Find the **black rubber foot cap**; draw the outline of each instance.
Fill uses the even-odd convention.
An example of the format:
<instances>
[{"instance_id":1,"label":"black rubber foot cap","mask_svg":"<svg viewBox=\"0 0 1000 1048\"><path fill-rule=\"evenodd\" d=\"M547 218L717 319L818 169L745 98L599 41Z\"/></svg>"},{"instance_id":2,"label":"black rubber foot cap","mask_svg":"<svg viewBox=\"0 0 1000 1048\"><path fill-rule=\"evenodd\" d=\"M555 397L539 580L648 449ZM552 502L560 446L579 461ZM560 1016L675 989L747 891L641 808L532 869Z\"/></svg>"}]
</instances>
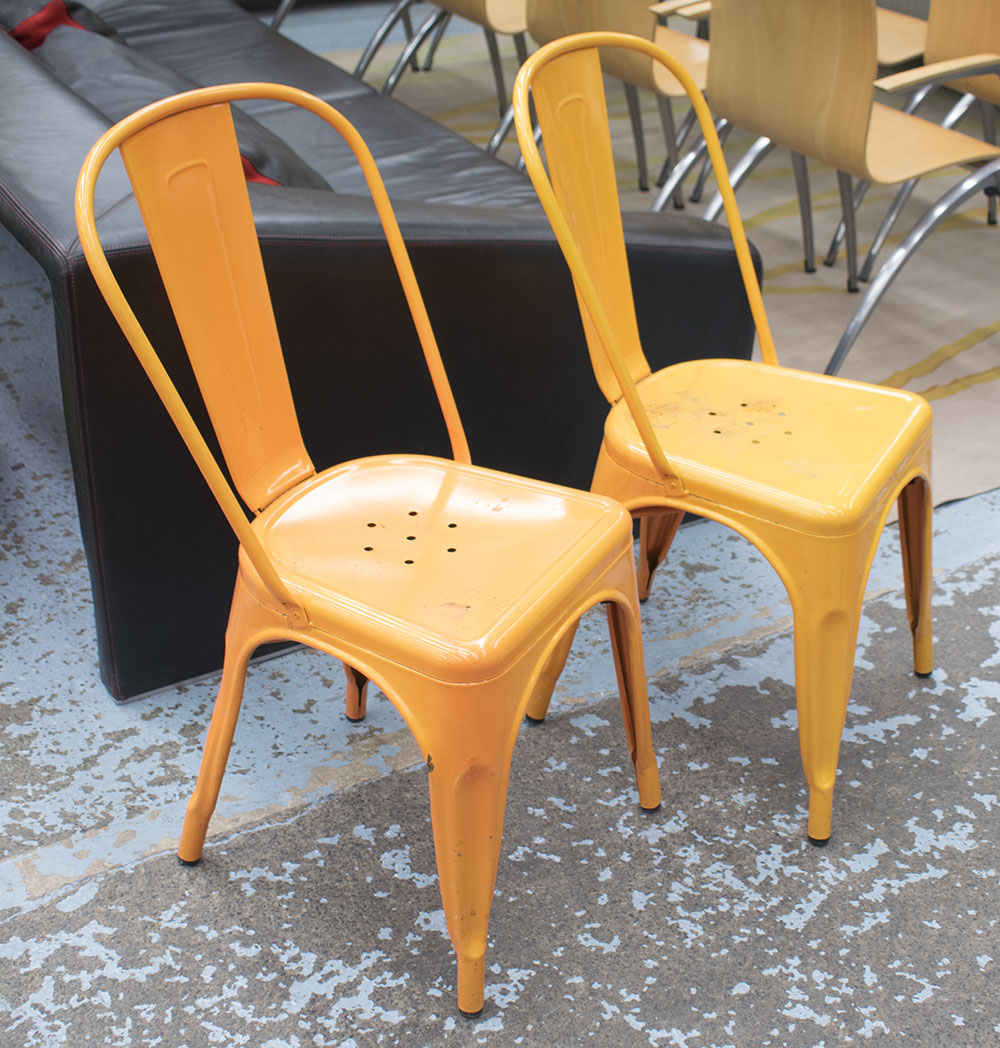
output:
<instances>
[{"instance_id":1,"label":"black rubber foot cap","mask_svg":"<svg viewBox=\"0 0 1000 1048\"><path fill-rule=\"evenodd\" d=\"M934 671L930 671L925 673L914 671L915 674L918 678L925 679L932 677Z\"/></svg>"},{"instance_id":2,"label":"black rubber foot cap","mask_svg":"<svg viewBox=\"0 0 1000 1048\"><path fill-rule=\"evenodd\" d=\"M815 838L811 836L807 835L809 843L816 847L825 847L829 842L830 838L820 839Z\"/></svg>"},{"instance_id":3,"label":"black rubber foot cap","mask_svg":"<svg viewBox=\"0 0 1000 1048\"><path fill-rule=\"evenodd\" d=\"M661 803L652 808L648 808L640 806L640 811L644 814L651 815L658 812L662 808L662 803Z\"/></svg>"},{"instance_id":4,"label":"black rubber foot cap","mask_svg":"<svg viewBox=\"0 0 1000 1048\"><path fill-rule=\"evenodd\" d=\"M473 1020L477 1019L482 1015L483 1007L473 1012L466 1011L460 1008L458 1010L463 1017L469 1020Z\"/></svg>"},{"instance_id":5,"label":"black rubber foot cap","mask_svg":"<svg viewBox=\"0 0 1000 1048\"><path fill-rule=\"evenodd\" d=\"M364 722L366 718L365 714L359 717L353 717L349 715L345 714L345 718L350 722L355 724Z\"/></svg>"},{"instance_id":6,"label":"black rubber foot cap","mask_svg":"<svg viewBox=\"0 0 1000 1048\"><path fill-rule=\"evenodd\" d=\"M816 269L815 264L810 265L804 265L804 271L807 273L815 273Z\"/></svg>"},{"instance_id":7,"label":"black rubber foot cap","mask_svg":"<svg viewBox=\"0 0 1000 1048\"><path fill-rule=\"evenodd\" d=\"M530 724L535 725L539 725L544 723L544 718L535 718L525 713L525 720Z\"/></svg>"},{"instance_id":8,"label":"black rubber foot cap","mask_svg":"<svg viewBox=\"0 0 1000 1048\"><path fill-rule=\"evenodd\" d=\"M178 856L178 862L182 865L188 867L194 867L200 864L201 858L194 860L186 860Z\"/></svg>"}]
</instances>

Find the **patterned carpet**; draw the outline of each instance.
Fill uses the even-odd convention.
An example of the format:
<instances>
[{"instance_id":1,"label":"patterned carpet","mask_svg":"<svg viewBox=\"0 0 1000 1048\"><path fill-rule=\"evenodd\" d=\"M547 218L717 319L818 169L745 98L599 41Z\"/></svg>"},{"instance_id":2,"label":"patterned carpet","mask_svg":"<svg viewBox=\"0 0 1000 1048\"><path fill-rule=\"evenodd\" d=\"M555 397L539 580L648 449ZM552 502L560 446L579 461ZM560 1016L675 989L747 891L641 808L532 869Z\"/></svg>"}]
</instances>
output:
<instances>
[{"instance_id":1,"label":"patterned carpet","mask_svg":"<svg viewBox=\"0 0 1000 1048\"><path fill-rule=\"evenodd\" d=\"M935 502L940 503L1000 486L1000 410L1000 303L995 292L995 267L1000 254L1000 230L986 225L984 197L973 199L940 227L909 262L858 339L841 372L842 376L906 388L929 397L935 410ZM822 372L861 297L847 293L843 255L833 269L818 264L815 274L803 272L800 225L788 153L775 149L741 188L738 199L747 230L763 257L765 301L783 364ZM396 97L483 145L489 140L499 114L483 36L471 34L445 38L430 72L406 72L395 91ZM609 81L609 101L623 207L647 208L654 195L637 190L635 155L620 85ZM821 164L810 163L817 256L824 256L840 214L835 172ZM883 258L944 190L959 180L962 171L955 168L920 182L883 254ZM894 193L892 186L872 189L859 212L859 243L864 253ZM662 133L653 97L643 98L646 140L654 175L663 159ZM381 83L394 55L388 47L374 62L366 78L373 84ZM753 138L736 130L726 146L727 159L734 164ZM955 96L940 91L920 112L942 116ZM516 68L511 41L501 40L509 90ZM337 51L327 56L346 68L352 68L358 51ZM499 154L512 163L518 154L512 135ZM686 206L700 214L715 189L710 179L702 204ZM979 118L966 117L959 128L976 135ZM678 105L675 120L686 110Z\"/></svg>"}]
</instances>

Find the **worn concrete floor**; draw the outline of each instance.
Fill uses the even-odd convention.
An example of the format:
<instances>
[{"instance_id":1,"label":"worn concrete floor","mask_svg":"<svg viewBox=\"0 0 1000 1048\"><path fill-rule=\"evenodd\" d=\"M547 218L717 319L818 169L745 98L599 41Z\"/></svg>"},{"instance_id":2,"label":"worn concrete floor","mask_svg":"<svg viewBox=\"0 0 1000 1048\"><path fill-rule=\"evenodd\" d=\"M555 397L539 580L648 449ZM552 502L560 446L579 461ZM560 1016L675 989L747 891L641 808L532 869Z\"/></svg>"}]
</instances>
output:
<instances>
[{"instance_id":1,"label":"worn concrete floor","mask_svg":"<svg viewBox=\"0 0 1000 1048\"><path fill-rule=\"evenodd\" d=\"M45 281L31 260L6 238L0 240L0 660L0 814L0 1045L201 1046L518 1044L804 1046L862 1043L974 1046L1000 1042L997 935L1000 886L1000 496L996 492L942 507L935 516L937 670L928 681L911 675L894 528L883 539L869 588L840 770L833 839L825 850L805 843L805 792L797 750L788 608L775 577L743 541L708 523L685 528L644 612L646 652L665 804L655 817L638 813L601 616L586 619L547 724L523 729L517 747L491 931L486 1008L477 1021L463 1018L454 1007L454 967L439 902L420 757L389 703L375 698L366 724L352 726L341 717L339 669L318 655L301 651L255 667L205 861L197 869L180 866L172 854L195 771L216 682L199 682L124 706L113 705L98 680L86 570L77 533Z\"/></svg>"}]
</instances>

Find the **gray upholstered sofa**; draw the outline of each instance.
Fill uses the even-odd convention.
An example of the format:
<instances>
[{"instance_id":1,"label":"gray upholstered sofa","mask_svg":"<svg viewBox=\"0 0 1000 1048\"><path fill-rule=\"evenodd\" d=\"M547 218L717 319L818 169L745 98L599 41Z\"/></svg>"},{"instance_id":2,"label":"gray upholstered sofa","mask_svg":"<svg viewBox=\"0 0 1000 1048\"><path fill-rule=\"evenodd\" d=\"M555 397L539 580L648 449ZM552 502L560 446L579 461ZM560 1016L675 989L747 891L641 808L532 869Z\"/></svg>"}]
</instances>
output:
<instances>
[{"instance_id":1,"label":"gray upholstered sofa","mask_svg":"<svg viewBox=\"0 0 1000 1048\"><path fill-rule=\"evenodd\" d=\"M77 242L72 203L76 173L89 146L116 119L154 99L195 85L241 80L279 80L311 90L343 110L372 146L399 214L468 429L474 460L480 464L587 487L606 408L590 373L571 284L528 180L451 133L276 34L229 0L92 0L86 5L0 0L0 27L61 23L23 43L0 31L0 220L42 265L51 282L59 360L51 362L53 382L61 381L83 539L91 574L103 678L115 699L125 699L214 670L219 664L235 565L233 538L94 288ZM251 168L277 184L250 185L278 322L307 444L318 466L367 453L405 450L447 454L447 442L373 211L345 146L299 114L264 104L246 106L238 133ZM701 355L748 355L753 334L727 232L685 215L633 214L626 221L643 340L654 366ZM118 275L182 388L191 391L191 378L124 174L111 170L100 196L103 235Z\"/></svg>"}]
</instances>

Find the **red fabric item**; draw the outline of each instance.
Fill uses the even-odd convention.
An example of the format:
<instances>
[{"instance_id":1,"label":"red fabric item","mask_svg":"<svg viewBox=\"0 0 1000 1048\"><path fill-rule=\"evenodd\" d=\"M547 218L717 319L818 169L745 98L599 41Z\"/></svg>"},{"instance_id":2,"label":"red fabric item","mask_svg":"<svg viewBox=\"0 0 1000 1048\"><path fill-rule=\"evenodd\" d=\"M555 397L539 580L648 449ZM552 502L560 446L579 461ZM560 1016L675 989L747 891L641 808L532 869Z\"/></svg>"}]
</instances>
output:
<instances>
[{"instance_id":1,"label":"red fabric item","mask_svg":"<svg viewBox=\"0 0 1000 1048\"><path fill-rule=\"evenodd\" d=\"M9 34L26 49L30 51L40 46L52 30L61 25L68 25L87 31L85 27L70 17L64 0L51 0L44 7L9 30Z\"/></svg>"},{"instance_id":2,"label":"red fabric item","mask_svg":"<svg viewBox=\"0 0 1000 1048\"><path fill-rule=\"evenodd\" d=\"M246 157L241 155L242 165L245 177L247 182L256 183L274 186L281 186L281 183L262 174L258 171Z\"/></svg>"}]
</instances>

